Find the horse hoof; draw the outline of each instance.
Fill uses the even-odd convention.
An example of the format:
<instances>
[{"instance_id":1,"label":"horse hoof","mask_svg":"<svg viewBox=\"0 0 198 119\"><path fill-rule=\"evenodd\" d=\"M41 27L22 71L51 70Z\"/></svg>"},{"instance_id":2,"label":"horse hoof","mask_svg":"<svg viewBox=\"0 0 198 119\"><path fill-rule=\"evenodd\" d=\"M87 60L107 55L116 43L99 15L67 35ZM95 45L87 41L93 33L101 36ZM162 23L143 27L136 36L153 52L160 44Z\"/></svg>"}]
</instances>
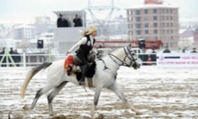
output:
<instances>
[{"instance_id":1,"label":"horse hoof","mask_svg":"<svg viewBox=\"0 0 198 119\"><path fill-rule=\"evenodd\" d=\"M55 114L54 113L50 113L50 116L55 116Z\"/></svg>"},{"instance_id":2,"label":"horse hoof","mask_svg":"<svg viewBox=\"0 0 198 119\"><path fill-rule=\"evenodd\" d=\"M136 115L142 115L143 113L139 111L136 111Z\"/></svg>"},{"instance_id":3,"label":"horse hoof","mask_svg":"<svg viewBox=\"0 0 198 119\"><path fill-rule=\"evenodd\" d=\"M26 110L32 109L27 105L24 105L23 109Z\"/></svg>"}]
</instances>

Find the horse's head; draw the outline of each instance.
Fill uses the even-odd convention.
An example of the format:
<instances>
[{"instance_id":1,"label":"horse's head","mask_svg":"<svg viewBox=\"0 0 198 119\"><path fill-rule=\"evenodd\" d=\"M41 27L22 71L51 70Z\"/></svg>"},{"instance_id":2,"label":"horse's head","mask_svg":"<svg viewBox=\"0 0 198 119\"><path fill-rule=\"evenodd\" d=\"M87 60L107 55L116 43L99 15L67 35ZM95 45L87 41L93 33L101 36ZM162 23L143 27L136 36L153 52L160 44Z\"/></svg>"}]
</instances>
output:
<instances>
[{"instance_id":1,"label":"horse's head","mask_svg":"<svg viewBox=\"0 0 198 119\"><path fill-rule=\"evenodd\" d=\"M140 68L140 64L138 63L136 53L131 51L130 48L131 50L131 44L121 49L119 49L115 51L114 52L109 54L110 58L117 64L120 66L134 67L132 68L136 69Z\"/></svg>"},{"instance_id":2,"label":"horse's head","mask_svg":"<svg viewBox=\"0 0 198 119\"><path fill-rule=\"evenodd\" d=\"M125 57L124 58L124 62L123 60L124 64L122 65L129 67L134 67L132 68L136 69L140 68L140 65L138 61L137 62L138 59L136 53L130 50L131 48L131 44L127 45L129 46L124 47Z\"/></svg>"}]
</instances>

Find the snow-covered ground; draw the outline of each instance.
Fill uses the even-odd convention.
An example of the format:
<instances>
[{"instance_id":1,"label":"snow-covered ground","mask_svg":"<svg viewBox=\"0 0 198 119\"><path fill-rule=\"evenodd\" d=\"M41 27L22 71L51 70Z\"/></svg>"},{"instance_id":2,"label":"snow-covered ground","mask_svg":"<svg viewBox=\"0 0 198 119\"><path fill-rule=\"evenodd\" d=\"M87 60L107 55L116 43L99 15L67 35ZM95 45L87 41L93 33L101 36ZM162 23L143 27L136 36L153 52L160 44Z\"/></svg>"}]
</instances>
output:
<instances>
[{"instance_id":1,"label":"snow-covered ground","mask_svg":"<svg viewBox=\"0 0 198 119\"><path fill-rule=\"evenodd\" d=\"M108 90L104 89L101 95L96 113L96 115L101 117L97 119L142 119L146 118L153 119L159 118L164 119L198 119L198 68L162 68L151 66L146 67L142 67L138 70L130 69L122 66L118 72L117 84L118 83L121 89L128 100L132 104L139 110L144 113L141 115L136 115L130 110L122 102L115 94ZM87 93L84 88L79 86L76 86L70 83L64 88L54 100L54 111L56 114L56 116L48 116L48 109L47 100L46 98L47 94L41 97L36 106L33 110L23 110L24 105L30 106L32 102L36 92L38 90L44 86L46 81L46 71L40 73L33 78L28 86L25 99L20 99L20 89L23 82L26 72L30 69L18 68L0 68L0 119L7 119L9 111L11 110L11 119L73 119L90 119L90 108L93 102L94 90L87 88Z\"/></svg>"}]
</instances>

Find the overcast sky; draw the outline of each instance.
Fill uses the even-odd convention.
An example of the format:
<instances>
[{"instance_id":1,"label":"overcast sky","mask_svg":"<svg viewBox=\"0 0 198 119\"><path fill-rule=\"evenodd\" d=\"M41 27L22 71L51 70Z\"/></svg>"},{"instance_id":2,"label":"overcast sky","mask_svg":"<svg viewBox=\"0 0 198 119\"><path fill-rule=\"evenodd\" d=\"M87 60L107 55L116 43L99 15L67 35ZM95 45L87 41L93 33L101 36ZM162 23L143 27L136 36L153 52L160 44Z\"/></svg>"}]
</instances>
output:
<instances>
[{"instance_id":1,"label":"overcast sky","mask_svg":"<svg viewBox=\"0 0 198 119\"><path fill-rule=\"evenodd\" d=\"M10 22L15 23L27 23L32 22L34 21L34 17L43 15L50 16L54 22L56 19L56 17L53 11L77 10L81 10L86 8L88 4L88 0L0 0L0 23ZM198 0L164 0L166 4L170 4L174 6L179 7L179 11L180 19L187 20L197 20L198 22ZM125 15L126 15L126 10L125 12L124 8L130 8L130 7L143 4L143 0L114 0L114 5L119 8L124 9L114 13L114 16L119 16L120 14ZM97 5L95 6L104 5L102 6L111 4L111 0L91 0L92 5Z\"/></svg>"}]
</instances>

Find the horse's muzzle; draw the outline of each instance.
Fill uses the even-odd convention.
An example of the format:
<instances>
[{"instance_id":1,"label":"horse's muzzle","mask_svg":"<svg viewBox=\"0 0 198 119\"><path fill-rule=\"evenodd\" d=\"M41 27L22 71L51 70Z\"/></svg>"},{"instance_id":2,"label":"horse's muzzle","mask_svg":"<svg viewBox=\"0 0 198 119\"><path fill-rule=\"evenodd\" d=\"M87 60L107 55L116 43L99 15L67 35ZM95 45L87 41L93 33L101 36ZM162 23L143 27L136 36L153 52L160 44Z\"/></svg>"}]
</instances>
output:
<instances>
[{"instance_id":1,"label":"horse's muzzle","mask_svg":"<svg viewBox=\"0 0 198 119\"><path fill-rule=\"evenodd\" d=\"M131 66L135 69L139 69L140 68L140 64L135 63Z\"/></svg>"}]
</instances>

